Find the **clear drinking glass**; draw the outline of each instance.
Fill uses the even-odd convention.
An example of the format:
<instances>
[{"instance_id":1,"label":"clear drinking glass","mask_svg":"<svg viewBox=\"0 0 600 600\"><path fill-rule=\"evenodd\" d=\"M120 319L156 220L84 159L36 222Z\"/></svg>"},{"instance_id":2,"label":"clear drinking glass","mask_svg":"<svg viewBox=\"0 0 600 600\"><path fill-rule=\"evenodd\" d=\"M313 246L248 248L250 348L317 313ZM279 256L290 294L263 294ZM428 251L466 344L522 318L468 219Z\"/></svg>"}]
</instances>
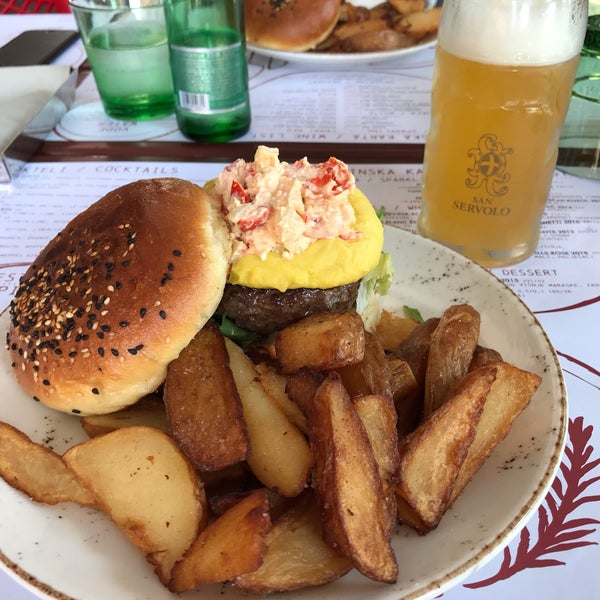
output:
<instances>
[{"instance_id":1,"label":"clear drinking glass","mask_svg":"<svg viewBox=\"0 0 600 600\"><path fill-rule=\"evenodd\" d=\"M600 179L600 13L589 16L586 34L573 88L571 100L561 134L559 156L557 169L576 175L594 179Z\"/></svg>"},{"instance_id":2,"label":"clear drinking glass","mask_svg":"<svg viewBox=\"0 0 600 600\"><path fill-rule=\"evenodd\" d=\"M109 116L123 120L140 120L162 117L174 112L174 100L163 5L162 0L70 0L70 6L76 20L105 111Z\"/></svg>"},{"instance_id":3,"label":"clear drinking glass","mask_svg":"<svg viewBox=\"0 0 600 600\"><path fill-rule=\"evenodd\" d=\"M497 267L516 263L532 255L538 244L540 222L548 196L556 163L560 131L566 114L586 27L588 0L444 0L436 50L432 92L431 122L425 149L421 210L417 226L418 232L458 251L487 267Z\"/></svg>"}]
</instances>

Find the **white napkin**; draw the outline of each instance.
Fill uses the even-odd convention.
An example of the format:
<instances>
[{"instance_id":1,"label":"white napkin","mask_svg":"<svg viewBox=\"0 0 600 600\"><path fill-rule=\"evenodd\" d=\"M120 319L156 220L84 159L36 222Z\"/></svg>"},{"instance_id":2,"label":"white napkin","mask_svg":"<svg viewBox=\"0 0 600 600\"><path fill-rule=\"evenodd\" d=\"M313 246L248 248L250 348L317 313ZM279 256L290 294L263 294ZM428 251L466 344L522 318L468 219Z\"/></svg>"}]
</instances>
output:
<instances>
[{"instance_id":1,"label":"white napkin","mask_svg":"<svg viewBox=\"0 0 600 600\"><path fill-rule=\"evenodd\" d=\"M70 75L71 69L69 65L43 65L41 66L7 67L0 67L0 153L5 151L11 143L26 127L50 100Z\"/></svg>"}]
</instances>

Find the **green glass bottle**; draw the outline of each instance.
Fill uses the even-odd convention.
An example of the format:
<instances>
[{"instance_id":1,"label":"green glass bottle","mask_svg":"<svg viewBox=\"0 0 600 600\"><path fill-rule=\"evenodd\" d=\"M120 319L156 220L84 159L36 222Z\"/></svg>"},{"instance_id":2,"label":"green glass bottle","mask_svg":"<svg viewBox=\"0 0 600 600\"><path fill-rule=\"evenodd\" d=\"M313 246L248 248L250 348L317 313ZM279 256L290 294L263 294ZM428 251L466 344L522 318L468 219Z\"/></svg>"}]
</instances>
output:
<instances>
[{"instance_id":1,"label":"green glass bottle","mask_svg":"<svg viewBox=\"0 0 600 600\"><path fill-rule=\"evenodd\" d=\"M177 120L180 129L185 136L197 141L212 142L223 142L239 137L248 131L251 121L244 28L243 0L166 0L165 9L171 66L174 86Z\"/></svg>"}]
</instances>

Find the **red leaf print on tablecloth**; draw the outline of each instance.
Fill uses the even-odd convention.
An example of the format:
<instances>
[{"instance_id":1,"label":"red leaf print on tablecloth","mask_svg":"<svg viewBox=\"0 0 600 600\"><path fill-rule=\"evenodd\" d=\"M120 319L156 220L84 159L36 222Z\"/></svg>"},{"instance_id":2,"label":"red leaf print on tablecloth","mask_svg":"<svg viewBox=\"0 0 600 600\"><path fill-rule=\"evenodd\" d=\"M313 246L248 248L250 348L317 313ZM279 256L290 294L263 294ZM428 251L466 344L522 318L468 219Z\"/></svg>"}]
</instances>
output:
<instances>
[{"instance_id":1,"label":"red leaf print on tablecloth","mask_svg":"<svg viewBox=\"0 0 600 600\"><path fill-rule=\"evenodd\" d=\"M508 578L524 569L564 565L564 562L551 555L597 543L583 539L596 531L596 525L600 523L596 518L573 517L574 511L587 503L600 501L600 495L585 495L589 487L600 480L600 476L589 477L589 474L600 465L600 459L589 460L594 449L589 443L592 431L592 426L583 427L583 417L579 417L569 422L568 432L570 445L565 448L564 457L560 467L560 473L555 479L544 501L538 510L537 541L531 546L531 531L527 526L521 531L514 558L509 547L505 548L501 567L495 575L480 581L463 585L468 588L480 588Z\"/></svg>"}]
</instances>

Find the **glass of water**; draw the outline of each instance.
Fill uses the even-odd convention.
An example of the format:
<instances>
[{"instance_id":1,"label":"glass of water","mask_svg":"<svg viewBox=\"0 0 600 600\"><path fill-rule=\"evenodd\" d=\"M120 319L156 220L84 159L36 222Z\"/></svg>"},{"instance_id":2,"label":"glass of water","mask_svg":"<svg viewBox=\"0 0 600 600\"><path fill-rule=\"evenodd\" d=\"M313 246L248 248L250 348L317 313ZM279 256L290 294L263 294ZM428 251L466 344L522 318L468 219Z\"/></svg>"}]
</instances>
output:
<instances>
[{"instance_id":1,"label":"glass of water","mask_svg":"<svg viewBox=\"0 0 600 600\"><path fill-rule=\"evenodd\" d=\"M123 120L143 120L163 117L174 112L174 98L163 6L163 0L70 0L69 4L77 23L105 111L111 117Z\"/></svg>"}]
</instances>

